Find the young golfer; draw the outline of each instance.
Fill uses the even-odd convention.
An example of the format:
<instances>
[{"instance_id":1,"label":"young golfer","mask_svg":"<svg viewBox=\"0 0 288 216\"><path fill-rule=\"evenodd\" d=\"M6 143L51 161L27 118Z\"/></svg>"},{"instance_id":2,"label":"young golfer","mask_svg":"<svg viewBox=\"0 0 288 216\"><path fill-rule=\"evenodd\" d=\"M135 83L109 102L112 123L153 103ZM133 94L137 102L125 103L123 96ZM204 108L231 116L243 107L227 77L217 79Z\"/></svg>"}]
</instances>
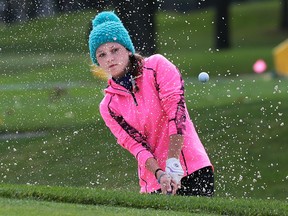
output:
<instances>
[{"instance_id":1,"label":"young golfer","mask_svg":"<svg viewBox=\"0 0 288 216\"><path fill-rule=\"evenodd\" d=\"M214 180L213 167L192 123L186 106L184 92L184 82L177 67L160 54L144 57L136 53L130 37L118 16L113 12L104 11L98 14L92 22L93 28L90 33L89 40L90 55L93 63L99 66L109 74L108 86L105 90L105 95L100 105L100 112L107 126L116 138L119 144L133 154L138 162L138 174L141 193L153 193L174 194L190 196L212 196L214 191Z\"/></svg>"}]
</instances>

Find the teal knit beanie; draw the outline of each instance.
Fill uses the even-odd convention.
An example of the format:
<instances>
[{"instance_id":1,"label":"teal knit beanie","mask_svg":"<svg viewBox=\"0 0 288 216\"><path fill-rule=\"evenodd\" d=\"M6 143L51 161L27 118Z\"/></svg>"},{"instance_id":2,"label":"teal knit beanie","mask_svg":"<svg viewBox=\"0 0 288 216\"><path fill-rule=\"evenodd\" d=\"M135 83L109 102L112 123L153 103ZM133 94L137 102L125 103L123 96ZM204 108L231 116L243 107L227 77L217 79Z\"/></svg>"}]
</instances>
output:
<instances>
[{"instance_id":1,"label":"teal knit beanie","mask_svg":"<svg viewBox=\"0 0 288 216\"><path fill-rule=\"evenodd\" d=\"M119 18L114 12L107 11L99 13L92 21L93 28L90 33L89 38L89 44L90 56L94 64L99 65L96 56L96 51L99 46L108 42L116 42L122 45L134 54L135 54L135 49L131 39L128 33L128 32Z\"/></svg>"}]
</instances>

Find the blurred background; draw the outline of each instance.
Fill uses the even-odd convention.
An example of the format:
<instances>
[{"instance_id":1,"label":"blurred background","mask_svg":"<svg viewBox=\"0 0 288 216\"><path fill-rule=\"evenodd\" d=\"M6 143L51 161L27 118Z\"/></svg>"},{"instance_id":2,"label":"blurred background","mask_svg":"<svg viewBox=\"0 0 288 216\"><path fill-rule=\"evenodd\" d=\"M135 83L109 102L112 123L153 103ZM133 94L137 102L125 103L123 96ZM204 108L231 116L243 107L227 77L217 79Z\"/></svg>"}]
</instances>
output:
<instances>
[{"instance_id":1,"label":"blurred background","mask_svg":"<svg viewBox=\"0 0 288 216\"><path fill-rule=\"evenodd\" d=\"M91 19L99 12L103 10L112 10L116 11L129 31L131 35L138 52L144 55L150 55L165 50L167 46L172 47L174 52L168 54L187 59L186 51L195 51L206 52L208 56L213 51L223 51L230 49L260 46L264 47L267 46L274 47L283 41L287 36L288 21L287 8L287 0L270 1L268 0L242 0L238 1L226 0L219 0L215 1L203 0L187 1L183 0L171 1L167 0L135 1L107 1L103 0L99 1L75 0L51 0L47 1L39 0L25 0L21 1L11 0L0 0L0 20L5 27L22 24L26 26L39 20L48 19L52 17L65 17L72 13L81 14L85 17L77 18L81 25L61 21L55 22L53 26L46 26L53 28L51 30L56 27L64 29L70 26L70 39L63 44L59 42L61 36L56 31L53 36L58 38L52 43L56 46L53 46L45 40L41 48L48 52L56 52L74 49L74 51L87 52L87 40L91 27ZM5 44L6 39L2 38L1 53L10 53L17 50L26 51L24 46L28 46L30 50L35 52L39 51L40 47L32 48L36 46L35 41L29 40L23 43L22 41L10 38L13 44ZM177 25L176 23L197 11L205 18L195 18L192 23L186 20L186 24ZM256 13L252 16L252 10L257 10L263 3L272 5L264 11ZM260 57L264 57L272 71L274 60L264 52ZM179 28L179 32L171 33L168 38L165 34L173 24ZM237 5L245 5L252 5L240 13L234 11ZM234 68L242 73L248 72L248 66L250 70L251 61L241 68ZM49 34L38 29L36 33L40 37L46 37L49 41ZM202 33L210 36L202 39L202 44L193 42L200 38ZM252 28L254 20L260 25L266 26L262 28ZM217 67L221 62L216 65L209 61L208 69ZM159 20L164 13L174 15L169 17L169 15L162 21ZM184 74L192 67L190 64L188 69L183 64ZM182 50L179 55L176 50ZM246 55L253 55L249 51ZM80 30L81 34L79 39L78 35ZM200 69L205 67L201 64ZM177 65L181 63L176 60ZM233 58L228 61L235 61ZM62 34L62 39L66 36ZM73 27L74 32L71 31Z\"/></svg>"},{"instance_id":2,"label":"blurred background","mask_svg":"<svg viewBox=\"0 0 288 216\"><path fill-rule=\"evenodd\" d=\"M230 47L230 33L229 35L231 14L230 11L230 4L234 4L246 2L255 2L258 0L241 0L237 1L229 0L219 0L215 1L209 0L198 0L192 1L178 0L174 1L170 0L132 1L111 1L103 0L99 1L77 0L70 1L66 0L50 0L46 1L40 0L24 0L20 1L12 0L0 0L0 15L2 22L9 24L28 21L36 18L54 16L60 13L66 13L87 10L94 10L98 12L102 10L112 9L117 11L133 37L137 47L147 54L152 54L156 49L155 35L156 31L155 24L155 14L158 10L165 11L171 11L185 13L197 10L213 7L216 12L214 18L216 27L215 30L215 48L226 48ZM279 30L287 30L288 26L287 4L287 0L279 0L279 18L277 23ZM136 34L139 29L142 33L142 35ZM139 42L144 40L144 44ZM263 2L266 0L258 1L259 2Z\"/></svg>"},{"instance_id":3,"label":"blurred background","mask_svg":"<svg viewBox=\"0 0 288 216\"><path fill-rule=\"evenodd\" d=\"M105 189L138 191L136 161L130 154L120 148L100 117L98 106L103 96L103 90L106 85L106 75L91 65L88 48L88 36L91 29L91 21L99 11L112 10L118 13L131 35L138 52L145 56L160 53L168 58L180 69L185 81L187 106L201 138L215 167L216 187L216 196L287 200L287 162L288 99L287 65L288 51L288 11L287 0L244 0L240 1L224 0L133 1L43 0L0 0L0 183L39 185L89 187L100 187ZM196 79L201 70L210 74L210 81L204 84Z\"/></svg>"}]
</instances>

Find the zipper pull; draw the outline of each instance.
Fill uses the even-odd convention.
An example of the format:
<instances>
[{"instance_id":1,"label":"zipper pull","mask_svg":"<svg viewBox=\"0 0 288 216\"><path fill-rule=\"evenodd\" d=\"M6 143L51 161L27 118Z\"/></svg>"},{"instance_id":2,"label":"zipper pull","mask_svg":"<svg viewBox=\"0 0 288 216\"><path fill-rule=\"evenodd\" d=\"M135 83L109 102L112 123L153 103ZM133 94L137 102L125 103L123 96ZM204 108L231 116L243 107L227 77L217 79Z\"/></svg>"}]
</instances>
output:
<instances>
[{"instance_id":1,"label":"zipper pull","mask_svg":"<svg viewBox=\"0 0 288 216\"><path fill-rule=\"evenodd\" d=\"M136 83L135 78L131 75L130 74L130 78L132 85L132 89L133 93L136 93L139 89L139 88Z\"/></svg>"}]
</instances>

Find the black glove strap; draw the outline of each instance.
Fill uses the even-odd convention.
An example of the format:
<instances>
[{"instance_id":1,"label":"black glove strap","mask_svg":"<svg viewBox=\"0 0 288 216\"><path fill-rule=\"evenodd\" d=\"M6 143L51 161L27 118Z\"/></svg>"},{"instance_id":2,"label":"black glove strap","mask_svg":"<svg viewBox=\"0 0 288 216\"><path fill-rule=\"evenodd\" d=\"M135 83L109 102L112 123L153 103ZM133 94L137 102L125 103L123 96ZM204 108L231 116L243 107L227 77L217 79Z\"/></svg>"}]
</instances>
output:
<instances>
[{"instance_id":1,"label":"black glove strap","mask_svg":"<svg viewBox=\"0 0 288 216\"><path fill-rule=\"evenodd\" d=\"M164 171L160 168L156 169L156 170L154 174L156 179L157 179L157 172L161 170L162 171Z\"/></svg>"}]
</instances>

